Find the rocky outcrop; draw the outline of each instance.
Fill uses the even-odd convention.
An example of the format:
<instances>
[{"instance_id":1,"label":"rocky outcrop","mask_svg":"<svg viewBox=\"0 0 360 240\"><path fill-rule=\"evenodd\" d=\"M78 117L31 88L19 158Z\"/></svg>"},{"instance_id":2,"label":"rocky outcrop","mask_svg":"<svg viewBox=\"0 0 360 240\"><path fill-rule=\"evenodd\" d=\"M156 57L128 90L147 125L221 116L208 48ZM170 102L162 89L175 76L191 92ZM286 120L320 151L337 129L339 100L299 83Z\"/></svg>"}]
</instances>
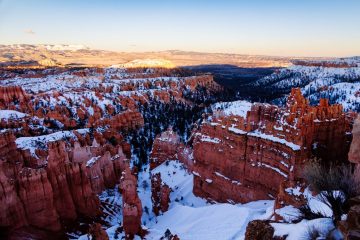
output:
<instances>
[{"instance_id":1,"label":"rocky outcrop","mask_svg":"<svg viewBox=\"0 0 360 240\"><path fill-rule=\"evenodd\" d=\"M158 136L155 138L150 158L150 168L151 170L155 168L163 163L168 160L173 160L177 159L177 155L178 147L180 144L180 138L171 128L167 131L162 133Z\"/></svg>"},{"instance_id":2,"label":"rocky outcrop","mask_svg":"<svg viewBox=\"0 0 360 240\"><path fill-rule=\"evenodd\" d=\"M250 222L249 223L246 228L245 236L245 240L269 240L273 239L273 236L275 231L268 221L258 220L254 220Z\"/></svg>"},{"instance_id":3,"label":"rocky outcrop","mask_svg":"<svg viewBox=\"0 0 360 240\"><path fill-rule=\"evenodd\" d=\"M359 180L360 182L360 115L358 115L354 123L352 133L353 137L349 153L348 158L349 156L349 161L355 164L355 174Z\"/></svg>"},{"instance_id":4,"label":"rocky outcrop","mask_svg":"<svg viewBox=\"0 0 360 240\"><path fill-rule=\"evenodd\" d=\"M151 176L151 194L152 192L151 198L153 205L153 211L156 216L157 216L161 213L162 213L166 212L169 208L170 198L171 189L167 184L163 183L161 177L161 173L156 173Z\"/></svg>"},{"instance_id":5,"label":"rocky outcrop","mask_svg":"<svg viewBox=\"0 0 360 240\"><path fill-rule=\"evenodd\" d=\"M347 212L346 220L345 220L338 222L338 227L345 237L346 240L356 240L360 239L360 196L355 197L349 200L350 209L348 213Z\"/></svg>"},{"instance_id":6,"label":"rocky outcrop","mask_svg":"<svg viewBox=\"0 0 360 240\"><path fill-rule=\"evenodd\" d=\"M80 216L93 218L101 214L100 202L97 194L108 188L114 187L119 181L122 172L129 163L119 144L115 152L113 146L106 144L100 145L94 140L92 146L81 146L78 142L74 142L74 147L62 140L48 143L47 148L39 150L36 157L32 156L29 152L16 149L15 138L10 132L5 132L0 135L0 150L2 154L0 160L0 226L11 229L15 229L24 226L30 226L51 231L58 231L62 229L62 222L72 222Z\"/></svg>"},{"instance_id":7,"label":"rocky outcrop","mask_svg":"<svg viewBox=\"0 0 360 240\"><path fill-rule=\"evenodd\" d=\"M95 127L109 125L112 129L119 130L125 130L136 129L144 125L144 120L141 114L137 111L126 111L124 112L119 114L114 116L115 117L99 120L90 125ZM89 124L91 123L90 121Z\"/></svg>"},{"instance_id":8,"label":"rocky outcrop","mask_svg":"<svg viewBox=\"0 0 360 240\"><path fill-rule=\"evenodd\" d=\"M53 231L59 231L61 228L60 219L55 207L53 195L53 189L48 178L47 173L45 169L36 169L24 168L21 172L18 180L19 186L18 194L22 204L23 204L28 221L31 225L40 228Z\"/></svg>"},{"instance_id":9,"label":"rocky outcrop","mask_svg":"<svg viewBox=\"0 0 360 240\"><path fill-rule=\"evenodd\" d=\"M180 239L175 233L175 235L171 233L172 232L168 229L167 229L164 234L160 239L161 240L180 240Z\"/></svg>"},{"instance_id":10,"label":"rocky outcrop","mask_svg":"<svg viewBox=\"0 0 360 240\"><path fill-rule=\"evenodd\" d=\"M285 180L294 181L301 177L302 167L310 157L316 156L327 162L346 161L351 135L349 134L351 122L343 112L341 105L334 105L330 106L326 100L322 100L318 106L314 107L309 105L307 100L301 94L300 89L293 89L285 108L264 104L252 104L240 101L232 103L216 105L213 115L203 122L199 129L194 131L192 139L194 154L194 187L193 192L198 196L222 202L245 202L263 199L275 199L280 184Z\"/></svg>"},{"instance_id":11,"label":"rocky outcrop","mask_svg":"<svg viewBox=\"0 0 360 240\"><path fill-rule=\"evenodd\" d=\"M349 200L350 209L347 215L346 220L340 222L339 225L340 230L345 234L346 240L355 240L360 239L360 196L355 197ZM353 138L350 149L349 154L349 161L355 165L355 176L357 179L357 181L360 181L360 115L358 115L354 123L352 132Z\"/></svg>"},{"instance_id":12,"label":"rocky outcrop","mask_svg":"<svg viewBox=\"0 0 360 240\"><path fill-rule=\"evenodd\" d=\"M16 86L2 87L0 85L0 109L4 109L15 103L26 103L27 100L29 100L29 97L20 86Z\"/></svg>"},{"instance_id":13,"label":"rocky outcrop","mask_svg":"<svg viewBox=\"0 0 360 240\"><path fill-rule=\"evenodd\" d=\"M123 172L120 180L120 184L119 189L122 195L123 203L122 205L123 209L123 227L126 234L126 239L133 239L136 234L142 235L141 223L142 211L142 204L140 199L137 193L137 178L132 174L129 166L127 166Z\"/></svg>"},{"instance_id":14,"label":"rocky outcrop","mask_svg":"<svg viewBox=\"0 0 360 240\"><path fill-rule=\"evenodd\" d=\"M274 206L274 212L275 220L278 221L284 220L283 216L279 215L277 210L290 205L296 208L300 208L302 206L306 204L307 200L305 197L304 193L307 186L303 180L299 180L297 181L285 181L280 184L279 190L277 194Z\"/></svg>"},{"instance_id":15,"label":"rocky outcrop","mask_svg":"<svg viewBox=\"0 0 360 240\"><path fill-rule=\"evenodd\" d=\"M109 240L109 237L105 230L102 228L101 224L97 223L93 223L95 224L91 225L89 232L93 240Z\"/></svg>"},{"instance_id":16,"label":"rocky outcrop","mask_svg":"<svg viewBox=\"0 0 360 240\"><path fill-rule=\"evenodd\" d=\"M28 220L25 213L24 205L19 203L21 202L20 198L17 192L16 182L13 180L8 178L5 173L5 163L2 161L0 161L0 183L1 181L0 188L0 225L3 227L12 227L17 228L28 224Z\"/></svg>"},{"instance_id":17,"label":"rocky outcrop","mask_svg":"<svg viewBox=\"0 0 360 240\"><path fill-rule=\"evenodd\" d=\"M192 149L184 144L179 137L171 128L157 136L154 141L153 146L150 157L150 168L151 170L155 168L163 163L168 160L179 160L190 170L192 169L193 161L193 156Z\"/></svg>"}]
</instances>

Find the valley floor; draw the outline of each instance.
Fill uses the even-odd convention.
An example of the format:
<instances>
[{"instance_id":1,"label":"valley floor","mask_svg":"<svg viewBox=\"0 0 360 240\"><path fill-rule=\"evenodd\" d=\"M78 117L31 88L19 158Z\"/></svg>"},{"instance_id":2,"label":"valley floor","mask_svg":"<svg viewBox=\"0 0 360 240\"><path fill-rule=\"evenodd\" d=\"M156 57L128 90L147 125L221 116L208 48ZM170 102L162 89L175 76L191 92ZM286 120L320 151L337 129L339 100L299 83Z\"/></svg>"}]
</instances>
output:
<instances>
[{"instance_id":1,"label":"valley floor","mask_svg":"<svg viewBox=\"0 0 360 240\"><path fill-rule=\"evenodd\" d=\"M145 238L149 240L161 239L167 230L176 235L182 240L216 240L220 239L229 240L241 240L245 238L246 227L250 221L257 219L271 219L273 215L273 209L274 201L268 200L255 201L245 204L236 204L208 202L201 198L197 197L192 193L193 183L193 177L179 161L167 161L150 172L154 174L160 172L164 183L165 183L173 189L170 196L171 201L169 210L165 213L156 217L152 211L150 173L149 168L139 173L138 184L138 193L143 205L144 212L142 218L143 228L147 229L148 233ZM122 215L121 204L122 200L117 188L103 191L100 197L104 213L104 221L108 223L108 227L106 231L111 239L121 239L125 236L121 228ZM303 221L297 224L277 223L271 224L275 229L275 234L279 236L288 235L288 240L307 239L309 228L314 228L318 229L325 234L330 231L333 227L331 219L318 219L311 221ZM86 235L78 236L76 233L68 233L71 239L87 240L92 237ZM283 211L284 215L294 216L293 209L289 208Z\"/></svg>"}]
</instances>

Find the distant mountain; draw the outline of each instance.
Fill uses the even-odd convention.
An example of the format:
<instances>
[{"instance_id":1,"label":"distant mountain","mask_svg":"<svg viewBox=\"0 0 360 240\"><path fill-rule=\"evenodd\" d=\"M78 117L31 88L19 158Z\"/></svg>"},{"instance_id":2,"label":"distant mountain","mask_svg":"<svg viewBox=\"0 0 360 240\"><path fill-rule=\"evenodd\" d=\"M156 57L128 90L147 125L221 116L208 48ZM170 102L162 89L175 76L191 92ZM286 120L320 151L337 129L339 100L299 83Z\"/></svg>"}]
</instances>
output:
<instances>
[{"instance_id":1,"label":"distant mountain","mask_svg":"<svg viewBox=\"0 0 360 240\"><path fill-rule=\"evenodd\" d=\"M289 66L293 58L285 57L250 55L215 53L206 53L174 50L153 52L119 52L91 49L82 45L73 45L65 44L52 45L46 44L40 45L18 44L12 45L0 45L0 63L23 62L35 61L39 62L45 60L49 62L50 60L60 66L98 66L105 67L120 64L124 64L135 60L154 59L163 59L171 62L176 66L197 66L213 64L226 64L241 67L251 68L256 67L284 67Z\"/></svg>"}]
</instances>

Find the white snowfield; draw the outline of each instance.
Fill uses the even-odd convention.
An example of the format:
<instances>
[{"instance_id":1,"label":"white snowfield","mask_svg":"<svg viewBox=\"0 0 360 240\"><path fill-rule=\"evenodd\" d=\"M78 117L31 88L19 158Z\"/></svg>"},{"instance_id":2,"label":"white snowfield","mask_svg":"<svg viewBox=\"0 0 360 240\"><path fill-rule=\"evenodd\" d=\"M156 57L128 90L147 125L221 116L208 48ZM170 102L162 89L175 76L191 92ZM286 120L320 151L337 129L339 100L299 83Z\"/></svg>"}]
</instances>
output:
<instances>
[{"instance_id":1,"label":"white snowfield","mask_svg":"<svg viewBox=\"0 0 360 240\"><path fill-rule=\"evenodd\" d=\"M218 110L223 110L223 112L225 115L226 116L234 115L235 116L240 116L244 118L245 119L247 115L247 112L250 111L253 104L247 101L245 101L239 100L241 101L227 102L222 102L213 104L211 107L213 111Z\"/></svg>"},{"instance_id":2,"label":"white snowfield","mask_svg":"<svg viewBox=\"0 0 360 240\"><path fill-rule=\"evenodd\" d=\"M193 175L189 173L179 161L168 161L154 169L152 173L161 173L162 181L172 188L170 207L167 212L157 217L152 213L151 188L149 169L148 166L145 172L139 172L138 187L138 192L144 209L142 219L143 225L149 232L144 239L151 240L158 240L162 237L168 228L172 234L177 234L181 240L243 240L245 236L246 227L250 221L257 219L271 219L273 216L274 201L266 200L252 202L245 204L213 203L209 203L204 199L197 197L192 193L193 183ZM310 221L304 220L297 224L285 223L273 223L272 225L275 229L275 235L280 236L287 235L289 240L307 239L310 228L317 228L324 236L334 227L330 218L323 218ZM105 212L109 214L105 219L113 226L106 230L111 240L116 239L121 239L124 235L124 233L115 234L122 221L121 201L121 196L116 188L111 192L106 191L100 195L100 199L107 202L113 202L116 213L105 208ZM331 211L308 192L305 192L309 199L311 208L322 211L331 217ZM279 210L282 216L290 220L300 213L290 206L284 208ZM83 240L88 239L88 235L84 235L77 238ZM299 194L296 189L287 189L295 194ZM134 239L141 239L138 236Z\"/></svg>"},{"instance_id":3,"label":"white snowfield","mask_svg":"<svg viewBox=\"0 0 360 240\"><path fill-rule=\"evenodd\" d=\"M27 116L27 114L13 110L0 110L0 121L4 119L4 120L15 119L19 119L23 118Z\"/></svg>"},{"instance_id":4,"label":"white snowfield","mask_svg":"<svg viewBox=\"0 0 360 240\"><path fill-rule=\"evenodd\" d=\"M177 161L169 161L168 163L164 163L152 171L154 174L160 172L163 181L173 189L170 197L171 202L169 211L158 217L147 226L149 233L145 238L151 240L160 239L168 228L172 234L177 234L181 240L197 239L201 240L224 239L243 239L248 221L258 218L265 219L271 216L273 205L273 201L259 201L243 205L241 204L234 205L226 203L211 204L206 202L206 200L197 197L192 193L193 183L193 175L188 173L182 164Z\"/></svg>"}]
</instances>

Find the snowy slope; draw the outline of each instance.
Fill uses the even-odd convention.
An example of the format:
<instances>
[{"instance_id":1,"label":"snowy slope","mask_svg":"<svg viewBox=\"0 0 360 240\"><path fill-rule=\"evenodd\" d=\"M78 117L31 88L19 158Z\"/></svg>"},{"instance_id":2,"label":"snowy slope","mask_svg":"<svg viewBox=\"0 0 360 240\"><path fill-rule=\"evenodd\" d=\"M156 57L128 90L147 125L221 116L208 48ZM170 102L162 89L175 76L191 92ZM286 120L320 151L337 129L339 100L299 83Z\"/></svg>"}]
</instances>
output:
<instances>
[{"instance_id":1,"label":"snowy slope","mask_svg":"<svg viewBox=\"0 0 360 240\"><path fill-rule=\"evenodd\" d=\"M193 177L179 161L168 161L154 169L151 173L161 173L163 181L173 189L170 196L171 200L169 210L165 213L156 217L152 212L150 172L148 166L145 171L139 173L138 180L138 193L144 209L142 219L143 227L149 231L145 238L148 240L157 240L164 236L164 234L168 229L173 234L178 235L180 239L185 240L215 240L219 239L226 240L241 240L245 238L246 227L250 221L257 219L272 219L273 213L274 201L265 200L261 201L256 201L245 204L209 203L205 200L197 197L192 193L193 181ZM111 239L122 239L124 232L121 232L122 212L121 207L121 195L116 188L104 191L100 196L102 208L105 213L102 219L109 226L106 231ZM278 236L288 235L288 239L292 240L305 238L309 233L309 229L316 228L321 234L325 235L334 227L330 218L323 218L310 221L304 220L296 224L282 223L273 223L272 225L275 229L275 234ZM308 192L307 194L311 202L310 204L313 209L329 211L319 201ZM283 216L294 217L298 212L290 206L281 209ZM76 233L68 233L69 239L79 239L83 240L88 239L87 235L78 236ZM134 239L141 239L137 237Z\"/></svg>"},{"instance_id":2,"label":"snowy slope","mask_svg":"<svg viewBox=\"0 0 360 240\"><path fill-rule=\"evenodd\" d=\"M4 119L5 120L14 119L18 119L23 118L28 115L27 114L12 110L0 110L0 121Z\"/></svg>"},{"instance_id":3,"label":"snowy slope","mask_svg":"<svg viewBox=\"0 0 360 240\"><path fill-rule=\"evenodd\" d=\"M233 102L222 102L214 104L211 107L213 111L218 110L222 110L226 116L233 115L240 116L244 118L245 119L247 115L247 112L250 111L253 104L254 103L252 103L245 101L235 101Z\"/></svg>"},{"instance_id":4,"label":"snowy slope","mask_svg":"<svg viewBox=\"0 0 360 240\"><path fill-rule=\"evenodd\" d=\"M252 84L253 87L260 88L266 91L270 94L284 94L284 96L273 101L278 104L283 104L287 95L293 87L300 87L305 97L309 99L312 104L317 104L320 98L329 98L331 104L338 103L343 105L345 110L354 110L360 113L360 58L353 57L355 58L342 59L336 60L341 63L348 63L350 67L339 66L341 67L327 66L312 66L310 62L309 65L293 65L287 68L279 70L271 75L258 80Z\"/></svg>"}]
</instances>

